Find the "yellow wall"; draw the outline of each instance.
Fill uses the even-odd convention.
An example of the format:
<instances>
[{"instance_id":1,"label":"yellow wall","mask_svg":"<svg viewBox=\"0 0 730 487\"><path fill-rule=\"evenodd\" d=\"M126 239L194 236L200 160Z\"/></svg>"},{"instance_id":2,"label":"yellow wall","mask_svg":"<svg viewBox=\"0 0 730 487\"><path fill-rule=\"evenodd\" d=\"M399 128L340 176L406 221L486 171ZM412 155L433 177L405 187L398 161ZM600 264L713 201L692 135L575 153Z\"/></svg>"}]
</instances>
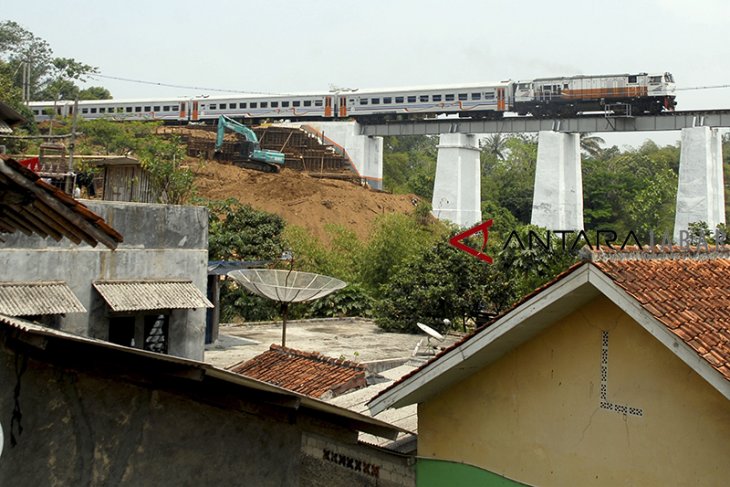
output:
<instances>
[{"instance_id":1,"label":"yellow wall","mask_svg":"<svg viewBox=\"0 0 730 487\"><path fill-rule=\"evenodd\" d=\"M730 477L730 402L605 297L600 297L484 369L419 406L419 455L468 463L528 484L565 486L612 485L728 485ZM643 409L643 417L626 415L600 408L601 330L609 330L608 379L608 401Z\"/></svg>"}]
</instances>

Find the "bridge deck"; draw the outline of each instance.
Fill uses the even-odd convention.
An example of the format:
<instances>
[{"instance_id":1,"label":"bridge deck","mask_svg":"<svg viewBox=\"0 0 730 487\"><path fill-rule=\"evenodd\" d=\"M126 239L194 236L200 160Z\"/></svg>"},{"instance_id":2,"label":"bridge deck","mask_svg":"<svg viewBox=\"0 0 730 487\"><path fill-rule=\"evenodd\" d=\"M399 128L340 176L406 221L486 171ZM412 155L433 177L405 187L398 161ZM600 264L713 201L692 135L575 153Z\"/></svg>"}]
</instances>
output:
<instances>
[{"instance_id":1,"label":"bridge deck","mask_svg":"<svg viewBox=\"0 0 730 487\"><path fill-rule=\"evenodd\" d=\"M630 117L607 117L603 115L589 115L557 119L513 116L494 121L451 118L409 121L396 121L377 124L362 125L362 135L373 136L435 135L447 133L464 133L477 134L500 133L520 133L549 131L580 133L657 131L678 130L698 126L721 127L730 127L730 110L712 110L710 111L681 111L669 112L657 115L646 115Z\"/></svg>"}]
</instances>

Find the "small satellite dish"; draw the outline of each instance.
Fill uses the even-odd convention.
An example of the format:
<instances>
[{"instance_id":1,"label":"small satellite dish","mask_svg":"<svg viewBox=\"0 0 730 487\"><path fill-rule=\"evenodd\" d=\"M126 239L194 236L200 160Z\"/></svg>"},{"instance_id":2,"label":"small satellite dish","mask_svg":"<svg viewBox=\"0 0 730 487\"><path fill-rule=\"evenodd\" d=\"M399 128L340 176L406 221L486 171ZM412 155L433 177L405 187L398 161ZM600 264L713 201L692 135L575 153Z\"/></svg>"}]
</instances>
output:
<instances>
[{"instance_id":1,"label":"small satellite dish","mask_svg":"<svg viewBox=\"0 0 730 487\"><path fill-rule=\"evenodd\" d=\"M422 323L418 322L417 325L421 330L431 337L436 339L440 341L444 339L443 335L442 335L432 328Z\"/></svg>"}]
</instances>

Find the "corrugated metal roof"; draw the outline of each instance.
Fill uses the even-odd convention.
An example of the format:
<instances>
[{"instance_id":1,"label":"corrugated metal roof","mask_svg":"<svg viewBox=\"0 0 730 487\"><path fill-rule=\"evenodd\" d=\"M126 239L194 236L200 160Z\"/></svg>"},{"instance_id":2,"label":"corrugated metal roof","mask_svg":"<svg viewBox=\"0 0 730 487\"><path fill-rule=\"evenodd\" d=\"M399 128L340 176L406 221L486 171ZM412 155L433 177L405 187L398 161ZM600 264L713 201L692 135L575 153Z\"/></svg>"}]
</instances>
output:
<instances>
[{"instance_id":1,"label":"corrugated metal roof","mask_svg":"<svg viewBox=\"0 0 730 487\"><path fill-rule=\"evenodd\" d=\"M45 315L86 312L84 307L64 281L46 281L44 282L0 282L0 314L12 316L22 316Z\"/></svg>"},{"instance_id":2,"label":"corrugated metal roof","mask_svg":"<svg viewBox=\"0 0 730 487\"><path fill-rule=\"evenodd\" d=\"M160 280L115 281L97 281L93 284L113 311L137 311L146 310L171 309L212 308L213 304L193 285L191 280L158 279Z\"/></svg>"},{"instance_id":3,"label":"corrugated metal roof","mask_svg":"<svg viewBox=\"0 0 730 487\"><path fill-rule=\"evenodd\" d=\"M11 134L12 132L12 130L7 123L1 120L0 121L0 134Z\"/></svg>"}]
</instances>

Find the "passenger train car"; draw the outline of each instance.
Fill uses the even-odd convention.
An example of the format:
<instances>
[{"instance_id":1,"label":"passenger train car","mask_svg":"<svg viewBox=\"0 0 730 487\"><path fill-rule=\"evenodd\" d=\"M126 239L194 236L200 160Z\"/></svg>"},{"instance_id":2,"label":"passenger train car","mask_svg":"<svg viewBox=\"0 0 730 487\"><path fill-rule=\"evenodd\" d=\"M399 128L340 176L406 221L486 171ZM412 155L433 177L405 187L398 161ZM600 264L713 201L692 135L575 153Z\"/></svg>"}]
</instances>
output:
<instances>
[{"instance_id":1,"label":"passenger train car","mask_svg":"<svg viewBox=\"0 0 730 487\"><path fill-rule=\"evenodd\" d=\"M671 73L653 74L630 74L563 77L464 85L417 87L291 95L234 95L223 97L79 101L79 116L85 119L142 120L159 120L170 123L213 122L221 115L250 121L275 120L325 120L354 119L363 123L373 123L387 120L434 117L440 115L456 114L462 117L499 119L507 112L544 117L574 116L583 112L611 110L638 115L646 113L654 114L675 108L674 81ZM63 117L72 115L74 103L70 101L53 102L31 102L30 106L37 121L48 120L52 114Z\"/></svg>"}]
</instances>

